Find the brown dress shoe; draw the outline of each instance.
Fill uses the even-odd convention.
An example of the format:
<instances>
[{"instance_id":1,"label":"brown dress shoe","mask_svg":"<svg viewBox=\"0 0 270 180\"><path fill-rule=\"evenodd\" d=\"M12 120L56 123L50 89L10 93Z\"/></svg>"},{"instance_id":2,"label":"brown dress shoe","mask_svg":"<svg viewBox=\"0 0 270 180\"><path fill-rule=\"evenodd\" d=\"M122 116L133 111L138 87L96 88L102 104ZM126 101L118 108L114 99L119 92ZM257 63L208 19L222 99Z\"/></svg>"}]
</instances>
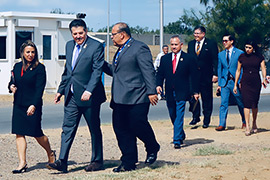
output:
<instances>
[{"instance_id":1,"label":"brown dress shoe","mask_svg":"<svg viewBox=\"0 0 270 180\"><path fill-rule=\"evenodd\" d=\"M95 171L104 170L104 168L103 163L96 162L92 162L86 167L85 168L86 173L87 172L91 171Z\"/></svg>"},{"instance_id":2,"label":"brown dress shoe","mask_svg":"<svg viewBox=\"0 0 270 180\"><path fill-rule=\"evenodd\" d=\"M225 127L221 126L219 126L214 130L219 131L224 131L225 129Z\"/></svg>"}]
</instances>

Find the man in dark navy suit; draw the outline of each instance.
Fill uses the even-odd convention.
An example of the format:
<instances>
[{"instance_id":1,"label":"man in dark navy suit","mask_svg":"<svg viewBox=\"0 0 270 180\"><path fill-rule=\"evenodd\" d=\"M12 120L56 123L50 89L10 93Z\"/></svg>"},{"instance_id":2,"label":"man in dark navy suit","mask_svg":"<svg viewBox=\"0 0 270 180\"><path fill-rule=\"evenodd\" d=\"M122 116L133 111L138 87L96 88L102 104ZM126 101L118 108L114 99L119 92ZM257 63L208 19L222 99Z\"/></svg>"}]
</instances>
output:
<instances>
[{"instance_id":1,"label":"man in dark navy suit","mask_svg":"<svg viewBox=\"0 0 270 180\"><path fill-rule=\"evenodd\" d=\"M202 105L204 118L203 123L203 128L208 128L210 123L213 106L213 84L211 83L216 83L218 80L217 74L218 54L218 48L216 42L213 41L205 37L206 30L203 26L199 26L194 28L194 39L188 43L188 53L196 57L197 57L197 61L199 74L199 91L201 95ZM198 102L193 112L193 118L189 125L194 125L200 121L200 103ZM194 107L194 101L190 101L190 105Z\"/></svg>"},{"instance_id":2,"label":"man in dark navy suit","mask_svg":"<svg viewBox=\"0 0 270 180\"><path fill-rule=\"evenodd\" d=\"M174 136L173 138L174 148L177 149L181 148L181 143L182 145L185 138L185 133L183 129L184 119L185 106L186 102L190 99L190 87L192 87L192 94L197 101L199 97L198 90L198 72L197 74L198 69L196 63L195 57L182 51L181 49L183 45L181 41L179 36L176 35L171 37L170 41L171 49L172 53L168 53L161 58L159 69L157 73L157 92L160 94L162 90L164 79L165 81L165 94L166 98L167 106L171 120L174 126Z\"/></svg>"}]
</instances>

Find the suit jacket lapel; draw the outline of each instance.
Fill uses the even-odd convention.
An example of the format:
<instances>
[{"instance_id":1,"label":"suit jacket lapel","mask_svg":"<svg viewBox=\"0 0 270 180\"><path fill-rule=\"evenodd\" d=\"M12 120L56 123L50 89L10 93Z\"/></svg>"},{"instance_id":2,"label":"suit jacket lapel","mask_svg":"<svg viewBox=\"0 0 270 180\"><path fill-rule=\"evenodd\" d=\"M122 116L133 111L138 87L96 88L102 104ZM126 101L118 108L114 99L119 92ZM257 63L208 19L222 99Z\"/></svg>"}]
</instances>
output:
<instances>
[{"instance_id":1,"label":"suit jacket lapel","mask_svg":"<svg viewBox=\"0 0 270 180\"><path fill-rule=\"evenodd\" d=\"M125 53L126 51L127 53L127 51L131 46L134 41L134 39L131 39L129 43L127 45L122 51L119 55L117 61L117 65L116 63L115 70L116 70L120 62L122 57ZM115 54L114 59L114 61L116 56L118 52L118 50Z\"/></svg>"},{"instance_id":2,"label":"suit jacket lapel","mask_svg":"<svg viewBox=\"0 0 270 180\"><path fill-rule=\"evenodd\" d=\"M78 57L77 58L76 63L74 67L74 69L75 69L78 63L83 55L86 51L88 45L87 44L86 42L81 48L82 48L80 52Z\"/></svg>"},{"instance_id":3,"label":"suit jacket lapel","mask_svg":"<svg viewBox=\"0 0 270 180\"><path fill-rule=\"evenodd\" d=\"M66 53L66 65L69 65L70 71L72 69L72 65L73 53L75 45L75 41L73 39L73 42L70 46L72 47L67 47L68 49Z\"/></svg>"},{"instance_id":4,"label":"suit jacket lapel","mask_svg":"<svg viewBox=\"0 0 270 180\"><path fill-rule=\"evenodd\" d=\"M89 39L88 35L84 44L81 48L81 50L78 57L77 58L76 63L73 69L73 72L81 58L86 51L87 50L87 46L91 46L89 44L91 43L88 41ZM71 65L72 67L73 52L75 47L75 43L74 46L71 57Z\"/></svg>"},{"instance_id":5,"label":"suit jacket lapel","mask_svg":"<svg viewBox=\"0 0 270 180\"><path fill-rule=\"evenodd\" d=\"M184 55L182 50L181 53L181 54L178 60L178 65L177 63L175 74L177 71L177 70L179 67L181 63L184 59Z\"/></svg>"},{"instance_id":6,"label":"suit jacket lapel","mask_svg":"<svg viewBox=\"0 0 270 180\"><path fill-rule=\"evenodd\" d=\"M195 48L196 48L195 45L196 47L196 42L198 41L194 40L192 42L191 48L192 46L192 51L190 51L194 53L193 54L197 56Z\"/></svg>"},{"instance_id":7,"label":"suit jacket lapel","mask_svg":"<svg viewBox=\"0 0 270 180\"><path fill-rule=\"evenodd\" d=\"M199 55L200 57L201 53L203 53L205 50L208 43L207 40L207 38L205 38Z\"/></svg>"},{"instance_id":8,"label":"suit jacket lapel","mask_svg":"<svg viewBox=\"0 0 270 180\"><path fill-rule=\"evenodd\" d=\"M233 48L231 56L229 62L229 68L231 64L234 59L235 53L235 48ZM226 53L225 52L225 54L226 54Z\"/></svg>"}]
</instances>

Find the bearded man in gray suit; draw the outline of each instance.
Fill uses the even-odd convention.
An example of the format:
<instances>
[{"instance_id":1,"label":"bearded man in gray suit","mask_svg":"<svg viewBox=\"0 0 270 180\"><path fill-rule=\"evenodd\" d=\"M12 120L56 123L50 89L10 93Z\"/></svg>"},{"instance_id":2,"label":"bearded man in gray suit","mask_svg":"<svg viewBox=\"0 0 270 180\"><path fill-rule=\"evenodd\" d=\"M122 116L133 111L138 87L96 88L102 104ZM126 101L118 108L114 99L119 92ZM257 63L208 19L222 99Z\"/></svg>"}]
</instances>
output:
<instances>
[{"instance_id":1,"label":"bearded man in gray suit","mask_svg":"<svg viewBox=\"0 0 270 180\"><path fill-rule=\"evenodd\" d=\"M160 148L153 131L148 121L148 115L150 104L155 105L158 100L155 88L155 69L154 71L152 56L150 50L147 45L132 38L130 33L130 29L126 23L116 23L112 29L112 33L111 38L115 46L119 47L114 57L112 64L104 63L104 72L113 77L112 88L112 95L111 106L113 110L113 127L118 141L118 145L122 153L121 164L119 167L113 169L113 172L121 172L134 170L138 161L138 156L136 138L139 138L145 145L147 156L145 162L147 164L151 164L155 162L157 157L157 154Z\"/></svg>"},{"instance_id":2,"label":"bearded man in gray suit","mask_svg":"<svg viewBox=\"0 0 270 180\"><path fill-rule=\"evenodd\" d=\"M104 88L101 80L102 68L104 61L104 49L101 43L87 36L87 28L85 22L81 19L76 19L71 22L69 26L73 39L66 44L66 62L64 71L62 75L62 80L59 86L59 88L55 97L55 103L59 103L62 95L65 95L64 118L62 127L61 144L59 159L53 163L49 164L50 167L59 171L67 172L67 164L69 152L73 141L82 115L84 116L90 131L92 147L92 155L91 162L85 169L85 171L95 171L104 169L103 164L102 134L100 127L100 106L106 99Z\"/></svg>"}]
</instances>

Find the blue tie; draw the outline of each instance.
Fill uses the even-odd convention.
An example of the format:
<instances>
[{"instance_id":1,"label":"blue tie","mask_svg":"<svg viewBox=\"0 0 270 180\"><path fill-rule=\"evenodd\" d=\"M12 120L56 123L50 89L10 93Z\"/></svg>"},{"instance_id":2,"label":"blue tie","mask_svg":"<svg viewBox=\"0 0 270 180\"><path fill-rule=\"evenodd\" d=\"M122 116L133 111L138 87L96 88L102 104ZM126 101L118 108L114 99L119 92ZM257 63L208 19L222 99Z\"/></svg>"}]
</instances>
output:
<instances>
[{"instance_id":1,"label":"blue tie","mask_svg":"<svg viewBox=\"0 0 270 180\"><path fill-rule=\"evenodd\" d=\"M76 50L73 58L72 65L72 71L74 69L77 59L79 55L80 49L80 45L77 44L76 46Z\"/></svg>"}]
</instances>

